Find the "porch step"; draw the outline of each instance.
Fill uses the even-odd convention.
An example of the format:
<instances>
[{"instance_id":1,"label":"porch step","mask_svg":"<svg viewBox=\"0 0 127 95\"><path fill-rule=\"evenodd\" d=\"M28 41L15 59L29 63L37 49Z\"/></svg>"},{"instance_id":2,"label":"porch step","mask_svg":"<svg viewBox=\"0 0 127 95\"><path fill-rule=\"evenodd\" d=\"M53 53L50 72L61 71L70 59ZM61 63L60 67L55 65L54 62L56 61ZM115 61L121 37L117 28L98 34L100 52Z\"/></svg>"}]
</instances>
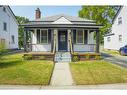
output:
<instances>
[{"instance_id":1,"label":"porch step","mask_svg":"<svg viewBox=\"0 0 127 95\"><path fill-rule=\"evenodd\" d=\"M55 61L58 62L71 62L71 56L70 52L57 52L55 55Z\"/></svg>"}]
</instances>

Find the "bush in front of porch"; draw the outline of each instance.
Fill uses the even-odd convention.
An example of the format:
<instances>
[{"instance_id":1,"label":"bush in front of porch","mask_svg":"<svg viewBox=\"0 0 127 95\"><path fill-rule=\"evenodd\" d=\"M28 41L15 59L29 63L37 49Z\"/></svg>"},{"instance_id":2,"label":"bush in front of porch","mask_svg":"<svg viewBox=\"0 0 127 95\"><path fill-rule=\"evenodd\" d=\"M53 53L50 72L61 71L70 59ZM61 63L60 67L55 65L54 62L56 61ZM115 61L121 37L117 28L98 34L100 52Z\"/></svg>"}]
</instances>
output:
<instances>
[{"instance_id":1,"label":"bush in front of porch","mask_svg":"<svg viewBox=\"0 0 127 95\"><path fill-rule=\"evenodd\" d=\"M126 69L116 65L103 61L80 61L78 62L71 62L70 64L72 75L74 80L77 85L88 85L101 84L105 84L120 83L127 83L127 71ZM78 64L75 64L76 63Z\"/></svg>"}]
</instances>

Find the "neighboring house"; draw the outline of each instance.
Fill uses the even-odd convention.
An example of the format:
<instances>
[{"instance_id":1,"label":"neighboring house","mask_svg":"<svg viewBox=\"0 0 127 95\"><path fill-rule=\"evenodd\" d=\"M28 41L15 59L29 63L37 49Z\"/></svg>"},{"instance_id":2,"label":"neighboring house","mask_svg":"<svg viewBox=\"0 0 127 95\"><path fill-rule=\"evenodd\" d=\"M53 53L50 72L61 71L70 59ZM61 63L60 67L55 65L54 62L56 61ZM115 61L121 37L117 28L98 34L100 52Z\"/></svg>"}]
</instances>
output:
<instances>
[{"instance_id":1,"label":"neighboring house","mask_svg":"<svg viewBox=\"0 0 127 95\"><path fill-rule=\"evenodd\" d=\"M96 22L92 20L89 20L82 18L77 17L69 16L62 14L52 16L43 18L41 18L41 12L39 8L37 8L36 13L36 19L33 21L29 21L29 23L23 25L26 31L24 31L24 49L27 51L36 51L53 52L55 48L56 52L66 52L70 51L79 52L95 52L99 53L99 28L101 27L100 25L96 25ZM28 38L27 35L30 34L30 35ZM94 33L96 34L94 37ZM94 38L95 36L96 40Z\"/></svg>"},{"instance_id":2,"label":"neighboring house","mask_svg":"<svg viewBox=\"0 0 127 95\"><path fill-rule=\"evenodd\" d=\"M109 33L105 35L104 40L104 49L108 49L117 50L121 49L119 48L124 46L127 45L127 8L125 5L124 7L120 7L115 17L114 18L112 28L111 28Z\"/></svg>"},{"instance_id":3,"label":"neighboring house","mask_svg":"<svg viewBox=\"0 0 127 95\"><path fill-rule=\"evenodd\" d=\"M9 6L0 6L0 43L5 45L6 49L18 49L18 22L17 22L14 14Z\"/></svg>"}]
</instances>

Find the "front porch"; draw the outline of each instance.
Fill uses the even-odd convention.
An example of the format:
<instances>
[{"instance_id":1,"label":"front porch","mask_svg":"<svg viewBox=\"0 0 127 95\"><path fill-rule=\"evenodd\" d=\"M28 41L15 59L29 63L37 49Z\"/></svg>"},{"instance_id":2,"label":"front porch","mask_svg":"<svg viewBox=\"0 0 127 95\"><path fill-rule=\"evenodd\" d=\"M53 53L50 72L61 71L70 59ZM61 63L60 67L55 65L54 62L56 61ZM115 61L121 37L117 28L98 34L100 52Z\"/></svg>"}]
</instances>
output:
<instances>
[{"instance_id":1,"label":"front porch","mask_svg":"<svg viewBox=\"0 0 127 95\"><path fill-rule=\"evenodd\" d=\"M68 51L75 52L94 52L99 53L99 30L91 29L60 29L56 29L46 28L48 29L40 28L33 28L35 29L28 28L30 29L26 29L26 31L24 33L24 51L27 52L49 52L53 53L55 49L55 52L70 52ZM96 35L96 38L94 38L94 35Z\"/></svg>"},{"instance_id":2,"label":"front porch","mask_svg":"<svg viewBox=\"0 0 127 95\"><path fill-rule=\"evenodd\" d=\"M84 55L84 56L89 54L90 53L94 55L97 53L98 56L99 50L99 30L97 29L82 29L76 28L78 29L66 28L56 28L58 29L50 28L25 28L24 35L24 51L28 53L26 54L25 52L24 56L32 54L30 55L35 56L45 56L45 58L39 58L35 57L32 59L50 59L51 56L51 60L55 61L59 61L54 59L59 59L61 58L56 58L57 54L57 52L67 52L71 55L69 57L72 61L72 56L78 53L78 55ZM94 35L96 35L96 38L94 38Z\"/></svg>"}]
</instances>

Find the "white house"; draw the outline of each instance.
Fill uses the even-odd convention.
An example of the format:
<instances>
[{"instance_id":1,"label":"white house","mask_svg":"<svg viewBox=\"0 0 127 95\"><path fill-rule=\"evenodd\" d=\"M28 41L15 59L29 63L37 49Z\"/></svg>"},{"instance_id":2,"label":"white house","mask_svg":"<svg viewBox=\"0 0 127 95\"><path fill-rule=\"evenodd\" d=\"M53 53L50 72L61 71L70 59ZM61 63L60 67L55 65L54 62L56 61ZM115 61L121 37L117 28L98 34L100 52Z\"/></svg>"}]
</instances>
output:
<instances>
[{"instance_id":1,"label":"white house","mask_svg":"<svg viewBox=\"0 0 127 95\"><path fill-rule=\"evenodd\" d=\"M9 6L0 6L0 43L5 44L7 50L8 49L18 49L18 22L17 22L14 14Z\"/></svg>"},{"instance_id":2,"label":"white house","mask_svg":"<svg viewBox=\"0 0 127 95\"><path fill-rule=\"evenodd\" d=\"M127 6L122 6L124 7L120 7L113 21L113 24L111 29L109 33L105 35L104 40L104 49L106 49L119 50L121 46L122 47L126 45L127 45Z\"/></svg>"},{"instance_id":3,"label":"white house","mask_svg":"<svg viewBox=\"0 0 127 95\"><path fill-rule=\"evenodd\" d=\"M41 19L41 12L39 8L38 7L35 14L36 18L34 21L29 21L28 23L24 24L23 25L26 31L24 31L24 47L26 51L33 51L38 52L36 51L52 52L55 48L56 52L66 52L70 51L81 52L99 52L99 28L101 27L100 25L96 25L96 23L95 21L77 17L70 16L62 14L52 16L48 17L42 17ZM96 41L94 38L94 33L96 33ZM27 36L29 33L31 36L29 39Z\"/></svg>"}]
</instances>

